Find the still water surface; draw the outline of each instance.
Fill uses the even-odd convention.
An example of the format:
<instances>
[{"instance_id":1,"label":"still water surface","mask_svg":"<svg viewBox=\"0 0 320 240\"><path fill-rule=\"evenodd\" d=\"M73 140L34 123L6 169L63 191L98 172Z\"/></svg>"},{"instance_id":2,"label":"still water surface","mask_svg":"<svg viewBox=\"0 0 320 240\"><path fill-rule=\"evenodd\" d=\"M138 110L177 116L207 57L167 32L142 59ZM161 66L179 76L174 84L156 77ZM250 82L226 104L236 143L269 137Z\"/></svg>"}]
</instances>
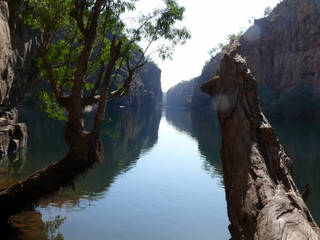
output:
<instances>
[{"instance_id":1,"label":"still water surface","mask_svg":"<svg viewBox=\"0 0 320 240\"><path fill-rule=\"evenodd\" d=\"M89 239L134 240L161 240L229 239L229 234L227 228L228 222L222 182L219 152L220 142L219 129L214 114L202 112L193 113L182 109L142 108L138 109L110 109L106 115L113 120L103 125L101 137L105 150L105 161L84 178L80 178L76 185L75 191L65 191L43 203L33 212L15 217L10 228L3 239L46 239L85 240ZM2 168L8 168L11 174L2 174L1 185L5 186L24 177L54 161L62 158L66 150L63 140L63 123L52 121L34 110L20 109L20 121L28 124L29 139L25 162L15 159L16 169L11 168L12 161L3 161ZM202 124L196 122L203 118ZM44 225L50 226L44 231ZM90 117L86 120L90 125Z\"/></svg>"},{"instance_id":2,"label":"still water surface","mask_svg":"<svg viewBox=\"0 0 320 240\"><path fill-rule=\"evenodd\" d=\"M98 240L181 240L229 239L228 224L222 179L219 150L220 146L220 135L218 121L213 113L201 111L191 111L174 108L146 108L126 109L108 109L107 117L113 120L103 125L101 136L105 151L105 161L84 178L80 178L76 185L75 191L64 191L44 202L33 212L20 215L15 217L10 228L4 232L0 239L29 240L33 239ZM29 139L27 151L10 155L0 161L0 187L4 187L29 175L50 163L62 158L67 150L63 140L63 132L64 124L47 118L35 110L24 108L20 110L20 121L28 124ZM287 153L294 161L295 182L303 190L304 184L309 183L311 190L308 205L316 221L320 223L320 210L318 202L320 195L320 150L320 127L315 123L304 123L271 120L271 124L275 127L277 134ZM89 113L86 120L90 124Z\"/></svg>"}]
</instances>

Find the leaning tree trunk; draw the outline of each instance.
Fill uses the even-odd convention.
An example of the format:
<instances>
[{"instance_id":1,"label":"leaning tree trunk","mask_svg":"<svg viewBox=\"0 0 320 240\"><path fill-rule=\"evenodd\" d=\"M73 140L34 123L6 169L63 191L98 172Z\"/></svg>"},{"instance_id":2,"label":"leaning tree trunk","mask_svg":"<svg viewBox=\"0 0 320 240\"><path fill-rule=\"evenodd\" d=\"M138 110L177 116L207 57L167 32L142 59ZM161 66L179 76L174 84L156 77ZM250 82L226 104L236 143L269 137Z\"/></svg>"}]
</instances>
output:
<instances>
[{"instance_id":1,"label":"leaning tree trunk","mask_svg":"<svg viewBox=\"0 0 320 240\"><path fill-rule=\"evenodd\" d=\"M79 175L84 174L90 169L101 162L102 158L102 145L99 139L95 136L89 133L82 133L84 134L70 145L69 151L65 157L59 161L51 164L27 178L16 183L7 189L0 192L0 228L8 222L9 217L22 211L22 210L29 209L36 205L40 199L47 197L58 192L61 188L74 187L74 182Z\"/></svg>"},{"instance_id":2,"label":"leaning tree trunk","mask_svg":"<svg viewBox=\"0 0 320 240\"><path fill-rule=\"evenodd\" d=\"M211 95L215 99L221 129L222 141L221 156L224 176L225 190L228 209L228 215L230 222L229 230L233 239L243 239L247 240L256 239L320 239L320 231L312 217L299 192L292 178L292 163L290 159L285 153L273 129L259 108L257 93L257 84L251 73L245 61L240 55L240 44L235 40L230 45L220 63L220 67L215 76L201 87L202 91Z\"/></svg>"}]
</instances>

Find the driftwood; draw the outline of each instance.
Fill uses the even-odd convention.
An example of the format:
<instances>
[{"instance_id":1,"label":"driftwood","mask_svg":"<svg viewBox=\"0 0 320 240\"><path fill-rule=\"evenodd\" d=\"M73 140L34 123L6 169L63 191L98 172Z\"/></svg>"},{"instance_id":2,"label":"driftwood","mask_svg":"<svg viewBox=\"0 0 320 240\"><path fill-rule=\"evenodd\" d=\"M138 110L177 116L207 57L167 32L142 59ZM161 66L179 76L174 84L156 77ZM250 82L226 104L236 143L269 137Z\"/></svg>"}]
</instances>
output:
<instances>
[{"instance_id":1,"label":"driftwood","mask_svg":"<svg viewBox=\"0 0 320 240\"><path fill-rule=\"evenodd\" d=\"M259 108L257 93L257 84L250 71L245 61L240 55L240 44L235 41L230 44L220 64L220 68L211 80L202 85L201 90L211 95L215 100L220 123L222 139L221 156L224 176L225 190L228 209L228 215L230 222L229 229L232 239L243 239L247 240L254 239L320 239L320 230L313 219L292 178L292 161L285 153L273 129Z\"/></svg>"},{"instance_id":2,"label":"driftwood","mask_svg":"<svg viewBox=\"0 0 320 240\"><path fill-rule=\"evenodd\" d=\"M25 210L33 209L41 199L49 197L57 192L62 188L74 188L75 180L80 176L86 174L87 171L93 168L102 161L102 145L100 140L94 138L89 134L88 134L82 138L80 138L72 145L71 145L68 153L64 158L54 163L50 164L43 169L24 179L14 184L10 187L0 192L0 228L5 226L11 216Z\"/></svg>"}]
</instances>

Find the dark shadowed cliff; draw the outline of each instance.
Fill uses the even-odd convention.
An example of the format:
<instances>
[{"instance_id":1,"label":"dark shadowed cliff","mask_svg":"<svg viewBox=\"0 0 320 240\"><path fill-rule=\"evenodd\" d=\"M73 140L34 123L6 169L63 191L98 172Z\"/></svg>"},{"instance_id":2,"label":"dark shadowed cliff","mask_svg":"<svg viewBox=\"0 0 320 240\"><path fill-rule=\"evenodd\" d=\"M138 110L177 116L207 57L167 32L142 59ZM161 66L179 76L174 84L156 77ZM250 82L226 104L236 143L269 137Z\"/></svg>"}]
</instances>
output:
<instances>
[{"instance_id":1,"label":"dark shadowed cliff","mask_svg":"<svg viewBox=\"0 0 320 240\"><path fill-rule=\"evenodd\" d=\"M161 71L155 64L151 62L147 62L143 67L131 85L127 96L111 100L110 103L111 104L129 106L155 106L162 105L162 98L163 94L161 86Z\"/></svg>"},{"instance_id":2,"label":"dark shadowed cliff","mask_svg":"<svg viewBox=\"0 0 320 240\"><path fill-rule=\"evenodd\" d=\"M240 39L241 47L241 55L244 56L257 81L260 86L266 85L277 94L283 95L290 89L298 86L299 82L306 82L313 87L313 96L319 95L320 91L320 1L316 0L284 0L273 9L268 17L260 19L254 21L254 25L249 28ZM210 60L204 67L201 75L195 80L191 103L191 107L200 107L209 106L212 104L209 98L200 92L200 86L214 75L218 67L222 55L219 53Z\"/></svg>"},{"instance_id":3,"label":"dark shadowed cliff","mask_svg":"<svg viewBox=\"0 0 320 240\"><path fill-rule=\"evenodd\" d=\"M267 18L256 20L253 26L247 30L240 40L242 51L242 55L245 56L248 63L260 85L268 85L273 90L278 93L283 94L292 87L296 87L300 81L304 81L309 83L314 89L315 94L320 94L320 1L316 0L285 0L279 4L275 8Z\"/></svg>"},{"instance_id":4,"label":"dark shadowed cliff","mask_svg":"<svg viewBox=\"0 0 320 240\"><path fill-rule=\"evenodd\" d=\"M185 107L189 105L187 104L190 104L192 98L193 90L194 79L188 81L184 81L176 85L168 90L166 96L166 105L177 107Z\"/></svg>"}]
</instances>

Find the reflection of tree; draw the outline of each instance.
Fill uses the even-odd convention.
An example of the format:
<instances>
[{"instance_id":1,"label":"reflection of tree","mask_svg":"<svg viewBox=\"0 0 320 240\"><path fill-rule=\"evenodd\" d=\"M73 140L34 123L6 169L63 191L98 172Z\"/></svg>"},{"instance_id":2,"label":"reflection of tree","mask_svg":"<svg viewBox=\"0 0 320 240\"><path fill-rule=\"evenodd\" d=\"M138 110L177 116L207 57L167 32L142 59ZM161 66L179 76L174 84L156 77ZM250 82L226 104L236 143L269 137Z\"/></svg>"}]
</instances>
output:
<instances>
[{"instance_id":1,"label":"reflection of tree","mask_svg":"<svg viewBox=\"0 0 320 240\"><path fill-rule=\"evenodd\" d=\"M62 234L59 229L59 227L63 224L66 217L63 217L63 218L59 215L57 215L54 220L50 221L48 221L45 223L45 227L44 230L47 236L47 240L63 240L64 238Z\"/></svg>"},{"instance_id":2,"label":"reflection of tree","mask_svg":"<svg viewBox=\"0 0 320 240\"><path fill-rule=\"evenodd\" d=\"M107 190L117 175L121 174L131 169L139 158L140 155L143 154L151 149L157 141L158 137L158 132L162 109L161 107L154 107L144 108L117 108L107 109L106 118L110 118L112 120L102 125L101 133L101 141L103 142L104 150L104 162L96 169L95 169L93 174L87 176L85 180L80 179L81 191L88 193L90 197L97 198L105 191Z\"/></svg>"},{"instance_id":3,"label":"reflection of tree","mask_svg":"<svg viewBox=\"0 0 320 240\"><path fill-rule=\"evenodd\" d=\"M158 138L158 132L162 109L160 108L138 108L118 109L107 109L107 118L111 118L111 122L103 124L101 137L104 147L104 159L103 163L84 178L80 178L76 183L74 191L61 192L53 196L49 199L41 201L39 205L44 206L50 205L54 206L74 209L75 207L81 210L88 206L87 200L99 199L108 189L116 177L131 168L139 158L140 155L150 150L154 145ZM41 121L33 120L37 123L42 124L50 124L50 128L45 127L41 129L37 126L38 129L37 136L29 136L29 143L28 156L32 158L27 163L40 164L34 160L30 152L37 156L39 149L35 150L38 143L46 148L46 155L51 159L51 154L56 155L56 149L49 149L53 141L60 141L60 137L55 138L51 131L58 132L62 132L63 125L61 122L51 121L45 118ZM27 226L33 226L26 232L31 232L34 234L39 234L39 228L34 227L35 221L42 225L43 230L43 223L41 219L41 215L34 210L32 213L28 213L26 218L21 215L17 215L13 220L11 226L16 229L15 233L18 236L29 234L20 232ZM52 225L49 230L63 223L62 219L59 217ZM9 229L1 234L10 235L13 229ZM55 230L50 236L55 237L61 237ZM31 237L26 239L47 239L42 237L33 238ZM26 113L33 118L34 114L30 112ZM31 121L31 129L36 126ZM26 165L25 168L38 168L34 166L31 167ZM59 154L65 150L60 148ZM86 119L89 123L91 119ZM9 239L19 239L16 237ZM52 238L55 239L63 239L61 238Z\"/></svg>"},{"instance_id":4,"label":"reflection of tree","mask_svg":"<svg viewBox=\"0 0 320 240\"><path fill-rule=\"evenodd\" d=\"M194 138L198 141L199 152L204 156L207 161L203 165L204 170L208 171L213 177L222 176L222 171L220 159L220 149L221 139L220 132L219 123L216 117L212 112L203 110L192 109L174 108L166 108L166 117L167 121L173 125L176 129L180 131L185 132Z\"/></svg>"},{"instance_id":5,"label":"reflection of tree","mask_svg":"<svg viewBox=\"0 0 320 240\"><path fill-rule=\"evenodd\" d=\"M316 122L297 121L281 120L271 120L272 126L274 127L278 137L287 153L293 161L293 175L295 183L302 193L306 183L310 186L311 192L308 199L307 204L312 213L313 217L318 224L320 223L320 210L319 206L320 190L319 184L320 180L320 176L319 172L320 168L320 154L319 150L320 140L320 125Z\"/></svg>"},{"instance_id":6,"label":"reflection of tree","mask_svg":"<svg viewBox=\"0 0 320 240\"><path fill-rule=\"evenodd\" d=\"M80 177L78 187L76 187L74 192L70 192L72 199L77 199L83 192L99 196L110 184L117 175L126 171L132 167L139 156L152 148L158 139L158 132L162 109L161 107L144 107L140 108L107 108L105 119L111 119L111 121L106 121L101 127L101 138L104 148L104 162L83 180ZM29 141L29 145L27 158L29 163L24 171L24 177L63 156L65 149L62 135L64 126L63 122L56 121L48 118L38 111L25 106L20 112L20 121L24 122L28 125ZM89 114L84 118L88 125L92 124L93 119L88 118ZM45 158L41 157L45 154Z\"/></svg>"},{"instance_id":7,"label":"reflection of tree","mask_svg":"<svg viewBox=\"0 0 320 240\"><path fill-rule=\"evenodd\" d=\"M22 148L17 152L11 153L7 155L2 156L0 160L0 189L3 189L7 187L16 181L15 176L19 175L23 169L26 163L26 156L27 150L26 148Z\"/></svg>"}]
</instances>

